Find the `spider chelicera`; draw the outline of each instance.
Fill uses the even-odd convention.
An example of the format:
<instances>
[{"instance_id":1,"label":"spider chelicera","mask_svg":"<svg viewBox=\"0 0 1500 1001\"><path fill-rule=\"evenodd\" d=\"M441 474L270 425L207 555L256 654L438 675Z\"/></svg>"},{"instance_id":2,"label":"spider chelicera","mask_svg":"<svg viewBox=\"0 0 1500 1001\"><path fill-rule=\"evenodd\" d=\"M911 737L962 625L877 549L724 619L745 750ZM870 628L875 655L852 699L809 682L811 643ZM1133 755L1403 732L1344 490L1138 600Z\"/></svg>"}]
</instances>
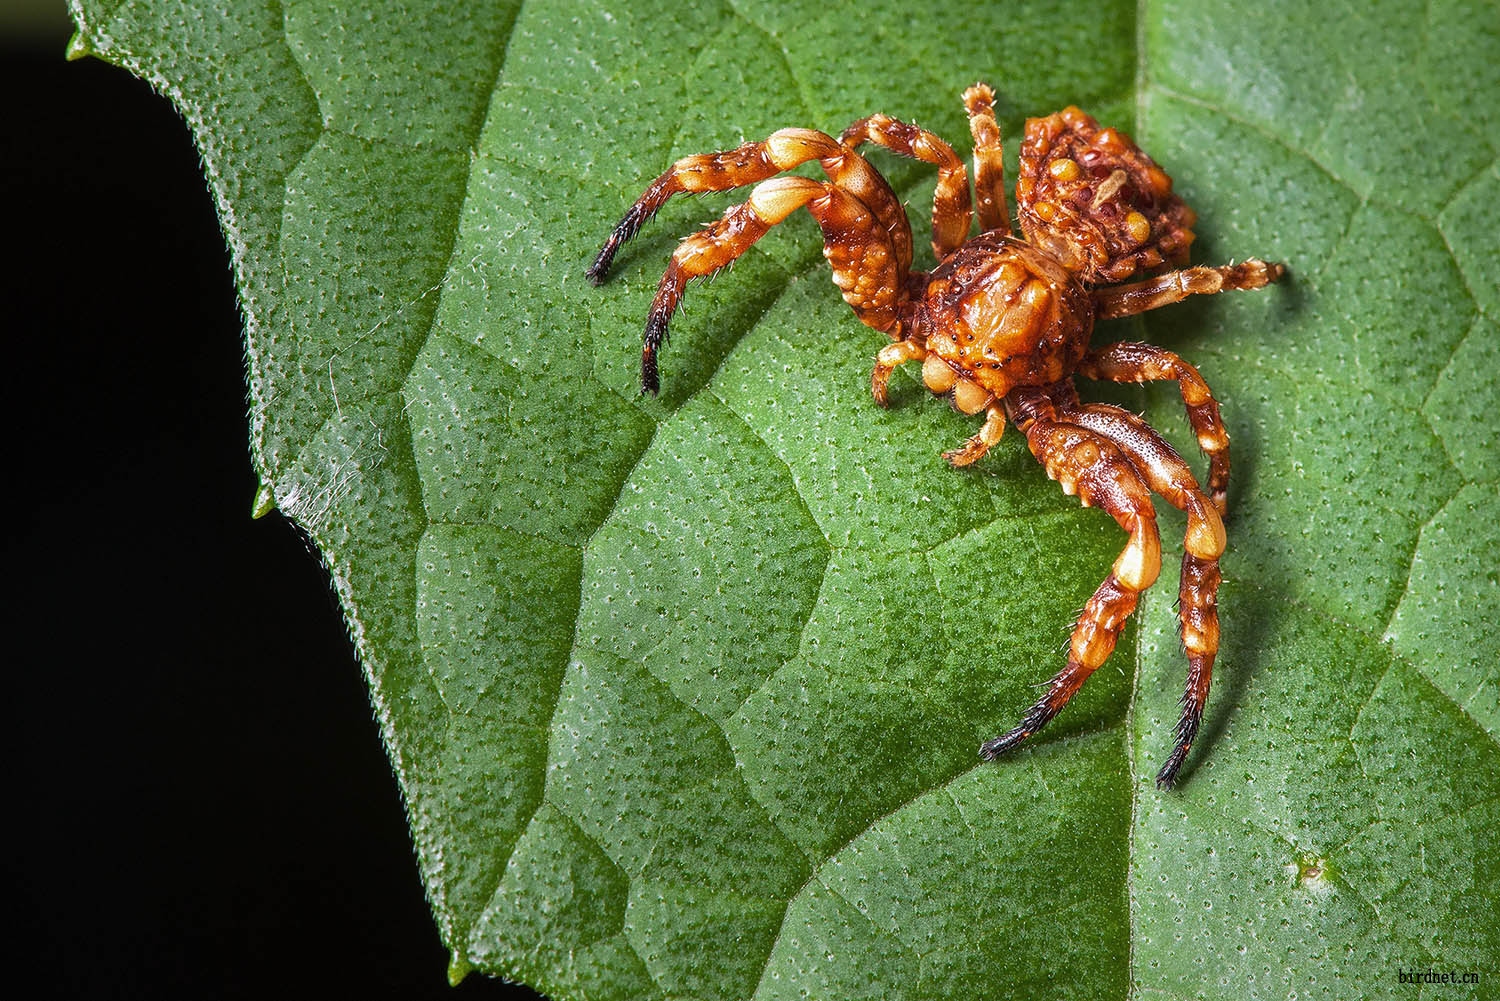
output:
<instances>
[{"instance_id":1,"label":"spider chelicera","mask_svg":"<svg viewBox=\"0 0 1500 1001\"><path fill-rule=\"evenodd\" d=\"M1284 266L1251 258L1238 265L1184 268L1196 215L1172 191L1172 179L1129 138L1073 107L1025 123L1016 196L1022 239L1012 235L1006 201L1000 132L989 87L978 83L963 94L972 135L979 236L969 237L973 211L965 166L946 142L925 130L879 114L852 123L839 139L808 129L784 129L730 151L684 157L653 182L619 222L586 274L601 284L619 248L674 195L756 185L747 200L678 245L649 310L642 356L642 388L658 391L657 354L688 282L727 267L773 226L804 206L820 225L834 280L860 321L893 338L877 355L871 383L876 402L886 406L888 378L899 365L920 360L924 384L966 414L985 414L982 429L944 457L956 467L975 463L1000 439L1008 417L1026 437L1031 451L1067 494L1108 511L1130 538L1073 627L1067 664L1013 729L981 746L980 755L992 760L1034 734L1053 718L1111 653L1127 619L1160 572L1160 543L1151 491L1187 514L1178 614L1189 670L1173 749L1157 776L1158 786L1172 786L1199 729L1219 643L1217 596L1229 462L1228 439L1216 401L1196 368L1172 352L1144 343L1089 344L1095 319L1128 316L1202 294L1261 288L1283 276ZM1114 405L1079 402L1074 376L1119 382L1177 381L1197 443L1209 460L1206 490L1176 451L1142 419ZM931 240L938 265L932 272L913 271L910 220L888 183L856 150L866 142L938 167ZM774 175L816 159L829 180Z\"/></svg>"}]
</instances>

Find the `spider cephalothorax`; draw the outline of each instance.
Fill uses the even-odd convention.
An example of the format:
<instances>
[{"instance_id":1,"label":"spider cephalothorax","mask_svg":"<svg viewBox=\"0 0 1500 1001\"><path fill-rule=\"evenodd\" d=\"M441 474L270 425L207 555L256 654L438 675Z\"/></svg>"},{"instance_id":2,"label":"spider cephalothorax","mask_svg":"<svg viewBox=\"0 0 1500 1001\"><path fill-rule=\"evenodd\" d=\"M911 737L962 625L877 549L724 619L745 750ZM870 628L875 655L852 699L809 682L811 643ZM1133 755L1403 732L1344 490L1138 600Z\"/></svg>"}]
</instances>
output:
<instances>
[{"instance_id":1,"label":"spider cephalothorax","mask_svg":"<svg viewBox=\"0 0 1500 1001\"><path fill-rule=\"evenodd\" d=\"M1066 492L1107 511L1130 536L1126 546L1074 625L1067 664L1014 729L980 747L982 756L994 758L1044 727L1111 653L1125 622L1160 571L1160 544L1151 492L1187 513L1178 616L1190 668L1173 750L1156 778L1160 786L1172 785L1198 731L1219 641L1216 601L1229 464L1228 441L1216 402L1196 368L1169 351L1139 342L1089 346L1095 319L1132 315L1196 295L1263 287L1283 275L1283 266L1251 258L1239 265L1158 271L1185 264L1196 216L1172 191L1172 179L1126 136L1074 108L1025 123L1016 196L1024 240L1012 236L1005 195L1000 136L990 88L979 83L963 94L974 142L974 183L981 234L970 238L972 209L966 168L947 143L924 130L880 114L854 123L838 139L810 129L787 129L727 152L683 157L653 183L620 221L586 274L600 284L618 250L674 193L720 191L755 183L749 199L678 245L649 310L642 357L642 387L658 391L657 353L688 281L723 269L796 209L805 207L821 227L835 282L859 319L894 340L878 352L871 382L875 400L885 406L890 375L905 362L921 361L924 384L967 414L985 413L982 429L944 457L956 467L975 463L1000 439L1008 417L1026 436L1031 451ZM1080 403L1073 376L1122 382L1177 381L1199 447L1210 461L1205 490L1173 448L1140 418L1113 405ZM911 270L912 236L905 210L885 180L856 150L867 142L938 167L931 240L938 264L930 274ZM816 159L829 180L774 175Z\"/></svg>"}]
</instances>

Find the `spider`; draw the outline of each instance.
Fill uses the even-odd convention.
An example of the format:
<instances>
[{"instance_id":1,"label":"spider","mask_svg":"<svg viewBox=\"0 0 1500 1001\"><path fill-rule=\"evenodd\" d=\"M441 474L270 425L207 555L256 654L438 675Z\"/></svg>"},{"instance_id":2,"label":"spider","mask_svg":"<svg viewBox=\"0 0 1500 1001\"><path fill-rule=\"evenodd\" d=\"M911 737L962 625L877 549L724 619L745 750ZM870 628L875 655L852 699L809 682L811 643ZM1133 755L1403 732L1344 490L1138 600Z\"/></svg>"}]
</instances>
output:
<instances>
[{"instance_id":1,"label":"spider","mask_svg":"<svg viewBox=\"0 0 1500 1001\"><path fill-rule=\"evenodd\" d=\"M1172 192L1172 179L1127 136L1073 107L1025 123L1016 193L1021 238L1012 235L1004 186L1001 139L991 88L980 82L963 94L974 144L975 197L981 233L971 238L971 198L965 166L946 141L923 129L881 114L855 121L838 137L793 127L729 151L683 157L652 183L621 219L585 274L594 285L602 283L618 250L676 193L722 191L755 183L747 200L677 246L651 305L644 335L641 375L644 392L658 392L657 354L689 280L719 272L795 210L804 206L819 224L835 283L859 320L893 339L877 353L871 382L875 401L885 407L889 378L902 364L920 361L923 383L966 415L984 414L979 432L943 456L956 468L973 464L1000 440L1008 418L1026 436L1030 450L1065 493L1106 510L1130 538L1073 626L1067 662L1014 728L980 747L982 758L994 759L1033 735L1054 717L1111 653L1128 617L1160 572L1160 542L1151 491L1187 514L1178 614L1189 669L1172 751L1155 779L1159 787L1172 787L1199 730L1219 642L1217 607L1229 467L1228 439L1216 400L1196 368L1174 353L1143 342L1089 346L1094 320L1134 315L1200 294L1261 288L1283 276L1284 266L1251 258L1238 265L1185 267L1196 214ZM1208 471L1206 490L1172 446L1139 417L1113 405L1079 402L1076 376L1118 382L1176 381ZM911 223L888 182L856 151L867 142L937 167L932 217L933 272L913 271ZM775 175L816 159L828 180Z\"/></svg>"}]
</instances>

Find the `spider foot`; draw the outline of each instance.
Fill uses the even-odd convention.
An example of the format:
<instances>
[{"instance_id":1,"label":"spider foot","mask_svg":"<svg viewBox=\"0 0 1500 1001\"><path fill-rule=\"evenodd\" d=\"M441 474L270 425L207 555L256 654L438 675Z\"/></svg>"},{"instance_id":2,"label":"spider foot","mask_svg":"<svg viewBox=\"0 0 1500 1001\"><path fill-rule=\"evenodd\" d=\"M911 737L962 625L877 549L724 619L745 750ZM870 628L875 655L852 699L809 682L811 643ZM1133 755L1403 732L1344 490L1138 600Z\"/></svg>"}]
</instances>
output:
<instances>
[{"instance_id":1,"label":"spider foot","mask_svg":"<svg viewBox=\"0 0 1500 1001\"><path fill-rule=\"evenodd\" d=\"M973 464L983 457L995 442L987 439L982 431L968 439L961 447L941 453L943 459L956 468L962 468Z\"/></svg>"},{"instance_id":2,"label":"spider foot","mask_svg":"<svg viewBox=\"0 0 1500 1001\"><path fill-rule=\"evenodd\" d=\"M1174 749L1156 776L1155 783L1158 789L1167 790L1174 787L1179 770L1185 761L1191 745L1178 745Z\"/></svg>"},{"instance_id":3,"label":"spider foot","mask_svg":"<svg viewBox=\"0 0 1500 1001\"><path fill-rule=\"evenodd\" d=\"M1031 708L1019 724L1008 732L981 745L979 753L982 758L988 761L993 761L1036 733L1056 715L1057 709L1049 705L1045 702L1041 702Z\"/></svg>"},{"instance_id":4,"label":"spider foot","mask_svg":"<svg viewBox=\"0 0 1500 1001\"><path fill-rule=\"evenodd\" d=\"M648 318L644 339L641 361L641 382L643 392L655 396L659 391L659 378L657 358L658 347L666 340L668 317L653 311Z\"/></svg>"},{"instance_id":5,"label":"spider foot","mask_svg":"<svg viewBox=\"0 0 1500 1001\"><path fill-rule=\"evenodd\" d=\"M641 227L652 215L652 211L637 204L631 207L616 226L591 265L585 271L586 279L596 287L603 283L619 248L635 236Z\"/></svg>"},{"instance_id":6,"label":"spider foot","mask_svg":"<svg viewBox=\"0 0 1500 1001\"><path fill-rule=\"evenodd\" d=\"M979 750L980 757L988 761L993 761L1032 735L1032 731L1022 727L1018 727L1000 736L982 744Z\"/></svg>"},{"instance_id":7,"label":"spider foot","mask_svg":"<svg viewBox=\"0 0 1500 1001\"><path fill-rule=\"evenodd\" d=\"M1174 730L1175 743L1172 752L1156 776L1156 784L1159 789L1169 789L1174 786L1179 772L1187 757L1201 725L1203 707L1200 701L1195 701L1190 694L1183 699L1183 713Z\"/></svg>"},{"instance_id":8,"label":"spider foot","mask_svg":"<svg viewBox=\"0 0 1500 1001\"><path fill-rule=\"evenodd\" d=\"M1255 258L1248 258L1242 264L1220 269L1225 279L1225 288L1241 290L1254 290L1262 288L1281 279L1287 272L1285 265L1278 262L1268 262Z\"/></svg>"}]
</instances>

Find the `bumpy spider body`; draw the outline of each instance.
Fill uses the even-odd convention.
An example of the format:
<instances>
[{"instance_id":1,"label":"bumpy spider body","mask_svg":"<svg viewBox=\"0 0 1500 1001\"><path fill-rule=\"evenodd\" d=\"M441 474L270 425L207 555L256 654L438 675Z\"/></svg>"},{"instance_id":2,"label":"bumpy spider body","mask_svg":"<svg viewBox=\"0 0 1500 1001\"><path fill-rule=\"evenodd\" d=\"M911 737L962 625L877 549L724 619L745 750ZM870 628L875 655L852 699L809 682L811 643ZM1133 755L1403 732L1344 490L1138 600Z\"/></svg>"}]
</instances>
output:
<instances>
[{"instance_id":1,"label":"bumpy spider body","mask_svg":"<svg viewBox=\"0 0 1500 1001\"><path fill-rule=\"evenodd\" d=\"M871 381L875 400L885 406L889 377L902 363L921 361L924 384L966 414L985 414L982 429L944 457L956 467L975 463L999 440L1008 418L1025 434L1031 451L1066 492L1107 511L1130 536L1125 548L1082 612L1072 632L1068 662L1014 729L983 745L980 754L992 759L1034 734L1054 716L1111 653L1126 620L1160 571L1160 547L1152 491L1188 515L1179 596L1180 630L1190 669L1173 751L1157 776L1158 785L1172 785L1198 731L1219 641L1216 601L1229 464L1228 441L1216 402L1196 369L1171 352L1147 344L1118 343L1090 349L1094 320L1131 315L1201 294L1262 287L1282 276L1282 266L1251 259L1239 265L1162 271L1185 263L1195 215L1171 190L1171 179L1127 137L1073 108L1026 123L1016 195L1022 240L1011 235L993 93L981 83L963 94L974 140L975 190L981 235L969 238L973 211L965 166L946 142L923 130L880 114L854 123L838 139L809 129L787 129L727 152L685 157L652 183L622 219L587 272L591 282L601 283L619 247L674 194L756 185L748 200L678 246L649 311L642 357L642 386L653 394L658 389L657 354L687 283L727 266L777 223L804 206L820 224L835 282L861 321L893 338L878 354ZM1196 440L1210 462L1205 490L1169 443L1137 416L1111 405L1080 403L1073 376L1122 382L1177 381ZM930 273L913 271L910 221L889 185L856 150L866 142L935 165L939 173L932 216L932 244L939 265ZM829 180L774 175L816 159Z\"/></svg>"}]
</instances>

